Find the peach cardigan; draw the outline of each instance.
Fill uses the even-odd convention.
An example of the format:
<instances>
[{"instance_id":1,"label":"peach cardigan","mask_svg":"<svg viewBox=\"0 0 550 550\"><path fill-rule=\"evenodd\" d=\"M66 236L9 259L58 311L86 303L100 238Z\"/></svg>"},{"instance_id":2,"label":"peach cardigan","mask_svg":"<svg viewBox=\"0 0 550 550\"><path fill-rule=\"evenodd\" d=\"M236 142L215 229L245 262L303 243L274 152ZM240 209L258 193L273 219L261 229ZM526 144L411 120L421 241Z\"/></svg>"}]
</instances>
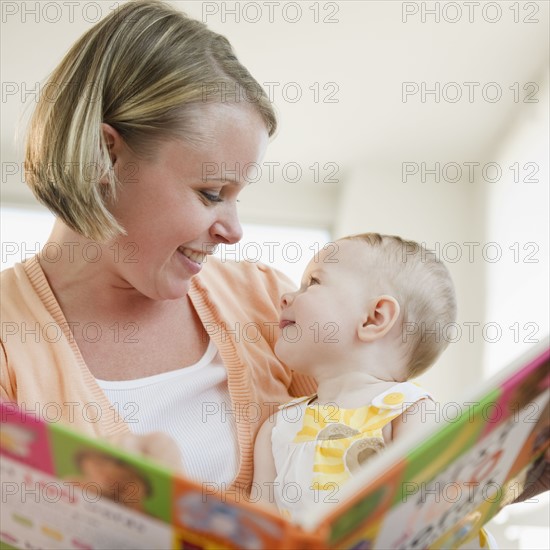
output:
<instances>
[{"instance_id":1,"label":"peach cardigan","mask_svg":"<svg viewBox=\"0 0 550 550\"><path fill-rule=\"evenodd\" d=\"M228 384L237 426L240 455L240 468L234 483L235 487L246 492L251 484L253 471L253 444L260 425L280 405L293 397L314 393L315 385L311 379L292 372L274 356L273 346L279 334L278 324L279 302L282 293L292 288L292 283L281 274L261 264L242 262L225 262L209 257L200 274L192 279L189 295L205 328L216 345L227 370ZM17 402L22 408L37 412L46 419L64 422L82 433L97 437L111 436L128 430L126 423L119 417L87 367L36 256L1 273L1 309L0 398Z\"/></svg>"}]
</instances>

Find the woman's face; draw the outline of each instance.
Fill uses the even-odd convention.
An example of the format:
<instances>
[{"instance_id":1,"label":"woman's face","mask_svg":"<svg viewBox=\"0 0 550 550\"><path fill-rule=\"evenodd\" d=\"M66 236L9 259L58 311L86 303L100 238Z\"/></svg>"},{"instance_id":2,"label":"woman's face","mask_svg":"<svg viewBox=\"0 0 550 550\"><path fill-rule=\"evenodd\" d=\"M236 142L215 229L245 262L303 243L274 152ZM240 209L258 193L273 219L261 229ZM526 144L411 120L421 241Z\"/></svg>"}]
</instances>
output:
<instances>
[{"instance_id":1,"label":"woman's face","mask_svg":"<svg viewBox=\"0 0 550 550\"><path fill-rule=\"evenodd\" d=\"M236 209L237 196L245 186L246 166L250 163L260 163L268 142L268 134L261 116L250 108L222 106L204 109L201 125L206 141L199 146L193 146L185 142L173 140L160 143L152 158L145 160L136 156L118 136L108 135L116 173L121 183L116 199L109 209L128 233L107 244L109 256L120 284L133 288L151 299L177 299L188 293L190 278L199 272L206 256L219 243L231 244L239 241L243 235Z\"/></svg>"}]
</instances>

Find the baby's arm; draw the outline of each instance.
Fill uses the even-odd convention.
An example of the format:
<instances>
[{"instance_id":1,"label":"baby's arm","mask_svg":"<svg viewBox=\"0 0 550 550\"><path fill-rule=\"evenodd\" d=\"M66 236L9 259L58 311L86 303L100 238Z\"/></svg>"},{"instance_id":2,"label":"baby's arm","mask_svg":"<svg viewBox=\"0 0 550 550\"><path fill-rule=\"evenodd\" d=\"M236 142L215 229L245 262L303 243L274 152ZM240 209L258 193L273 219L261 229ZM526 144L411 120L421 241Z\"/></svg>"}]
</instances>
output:
<instances>
[{"instance_id":1,"label":"baby's arm","mask_svg":"<svg viewBox=\"0 0 550 550\"><path fill-rule=\"evenodd\" d=\"M431 398L422 398L414 404L402 414L396 418L391 423L391 440L393 441L407 433L417 430L423 426L428 425L433 426L437 424L437 405Z\"/></svg>"},{"instance_id":2,"label":"baby's arm","mask_svg":"<svg viewBox=\"0 0 550 550\"><path fill-rule=\"evenodd\" d=\"M254 485L253 492L259 491L260 497L259 502L269 507L277 509L277 506L274 497L274 489L273 484L277 474L272 451L272 443L271 438L272 432L275 422L275 416L271 416L261 427L256 438L254 452L254 474L253 481Z\"/></svg>"}]
</instances>

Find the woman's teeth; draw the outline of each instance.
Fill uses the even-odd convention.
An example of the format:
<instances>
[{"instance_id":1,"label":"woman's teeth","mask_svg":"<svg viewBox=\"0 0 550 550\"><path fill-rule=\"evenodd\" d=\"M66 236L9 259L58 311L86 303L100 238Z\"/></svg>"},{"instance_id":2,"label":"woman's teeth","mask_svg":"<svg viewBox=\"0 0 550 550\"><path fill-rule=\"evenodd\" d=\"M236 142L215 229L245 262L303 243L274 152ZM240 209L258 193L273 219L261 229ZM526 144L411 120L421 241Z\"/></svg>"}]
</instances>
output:
<instances>
[{"instance_id":1,"label":"woman's teeth","mask_svg":"<svg viewBox=\"0 0 550 550\"><path fill-rule=\"evenodd\" d=\"M179 246L178 250L188 258L198 264L200 264L204 263L206 256L206 254L201 252L197 252L187 248Z\"/></svg>"}]
</instances>

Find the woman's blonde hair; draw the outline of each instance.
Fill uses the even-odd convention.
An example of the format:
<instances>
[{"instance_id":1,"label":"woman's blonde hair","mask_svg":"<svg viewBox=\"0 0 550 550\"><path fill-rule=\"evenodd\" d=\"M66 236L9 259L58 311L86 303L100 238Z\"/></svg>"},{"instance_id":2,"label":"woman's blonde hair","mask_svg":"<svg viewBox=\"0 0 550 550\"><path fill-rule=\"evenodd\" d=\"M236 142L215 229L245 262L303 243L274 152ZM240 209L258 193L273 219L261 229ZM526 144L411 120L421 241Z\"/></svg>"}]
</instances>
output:
<instances>
[{"instance_id":1,"label":"woman's blonde hair","mask_svg":"<svg viewBox=\"0 0 550 550\"><path fill-rule=\"evenodd\" d=\"M107 123L117 130L131 149L141 155L151 154L160 140L178 138L193 143L201 142L200 105L218 103L238 104L246 102L261 115L270 136L277 130L275 113L265 92L236 57L227 39L159 0L134 0L123 5L93 27L77 41L48 79L30 123L25 156L26 180L36 197L75 231L90 239L105 241L125 232L104 204L107 197L115 198L116 180L100 123ZM98 184L102 178L107 184Z\"/></svg>"},{"instance_id":2,"label":"woman's blonde hair","mask_svg":"<svg viewBox=\"0 0 550 550\"><path fill-rule=\"evenodd\" d=\"M371 249L368 263L369 281L375 279L377 283L377 290L394 296L400 305L402 320L402 332L401 339L406 353L409 378L416 377L426 370L433 364L449 343L446 333L449 327L456 323L457 305L454 285L448 270L444 264L433 251L429 250L422 244L396 236L373 233L365 233L346 237L340 240L364 241Z\"/></svg>"}]
</instances>

